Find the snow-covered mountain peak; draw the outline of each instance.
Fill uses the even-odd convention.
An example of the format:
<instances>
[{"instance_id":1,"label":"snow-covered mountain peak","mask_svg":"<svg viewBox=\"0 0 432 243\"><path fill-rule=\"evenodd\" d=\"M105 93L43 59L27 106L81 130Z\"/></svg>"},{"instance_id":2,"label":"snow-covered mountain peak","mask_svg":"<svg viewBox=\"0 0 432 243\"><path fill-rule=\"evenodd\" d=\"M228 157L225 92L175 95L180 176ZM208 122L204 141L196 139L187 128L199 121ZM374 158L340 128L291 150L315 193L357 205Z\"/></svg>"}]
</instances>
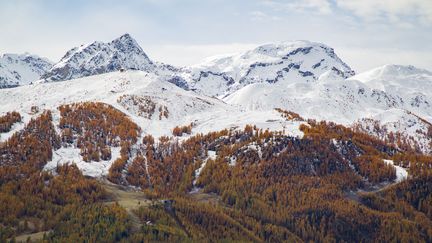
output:
<instances>
[{"instance_id":1,"label":"snow-covered mountain peak","mask_svg":"<svg viewBox=\"0 0 432 243\"><path fill-rule=\"evenodd\" d=\"M302 51L306 55L310 49L315 48L322 48L328 50L332 50L332 48L320 43L308 41L306 40L297 40L295 41L286 41L275 43L270 43L261 45L250 51L248 52L260 53L264 55L277 56L284 56L295 50L300 49L306 49Z\"/></svg>"},{"instance_id":2,"label":"snow-covered mountain peak","mask_svg":"<svg viewBox=\"0 0 432 243\"><path fill-rule=\"evenodd\" d=\"M204 63L190 67L187 75L183 76L188 81L190 88L205 94L215 96L224 97L250 84L259 83L281 83L306 82L316 82L323 73L333 69L338 71L345 79L355 74L354 71L337 56L333 49L323 44L307 41L286 41L284 42L265 44L244 52L207 59Z\"/></svg>"},{"instance_id":3,"label":"snow-covered mountain peak","mask_svg":"<svg viewBox=\"0 0 432 243\"><path fill-rule=\"evenodd\" d=\"M379 90L398 94L402 96L409 96L416 100L423 99L419 96L426 96L430 97L432 94L432 72L412 66L394 65L386 65L361 73L348 79L351 80L357 80L366 84L371 88Z\"/></svg>"},{"instance_id":4,"label":"snow-covered mountain peak","mask_svg":"<svg viewBox=\"0 0 432 243\"><path fill-rule=\"evenodd\" d=\"M125 34L108 43L97 41L93 42L93 43L76 47L68 51L62 59L48 72L42 76L43 82L60 81L115 71L123 68L126 69L133 69L147 71L154 70L155 66L136 41L128 34Z\"/></svg>"},{"instance_id":5,"label":"snow-covered mountain peak","mask_svg":"<svg viewBox=\"0 0 432 243\"><path fill-rule=\"evenodd\" d=\"M42 74L43 74L52 67L52 62L45 58L34 55L28 53L20 54L12 54L8 53L0 56L0 88L14 87L31 83L39 79Z\"/></svg>"},{"instance_id":6,"label":"snow-covered mountain peak","mask_svg":"<svg viewBox=\"0 0 432 243\"><path fill-rule=\"evenodd\" d=\"M10 63L16 63L20 61L23 61L27 63L34 62L43 62L52 64L52 62L46 58L31 54L27 52L26 52L22 54L8 53L3 54L0 58L4 61L8 61Z\"/></svg>"},{"instance_id":7,"label":"snow-covered mountain peak","mask_svg":"<svg viewBox=\"0 0 432 243\"><path fill-rule=\"evenodd\" d=\"M406 78L424 76L432 76L432 72L424 69L417 68L411 65L406 66L406 65L387 64L380 67L375 68L371 70L352 77L353 79L364 80L383 79L395 77L401 78L402 77Z\"/></svg>"},{"instance_id":8,"label":"snow-covered mountain peak","mask_svg":"<svg viewBox=\"0 0 432 243\"><path fill-rule=\"evenodd\" d=\"M11 62L16 60L19 59L23 59L23 57L33 56L31 55L30 54L26 52L27 53L22 54L8 53L6 53L1 56L1 58L7 60Z\"/></svg>"},{"instance_id":9,"label":"snow-covered mountain peak","mask_svg":"<svg viewBox=\"0 0 432 243\"><path fill-rule=\"evenodd\" d=\"M134 38L132 38L130 34L127 33L115 39L110 43L114 46L119 50L122 51L126 52L127 51L134 50L140 52L140 54L144 53L145 54L144 52L137 42Z\"/></svg>"}]
</instances>

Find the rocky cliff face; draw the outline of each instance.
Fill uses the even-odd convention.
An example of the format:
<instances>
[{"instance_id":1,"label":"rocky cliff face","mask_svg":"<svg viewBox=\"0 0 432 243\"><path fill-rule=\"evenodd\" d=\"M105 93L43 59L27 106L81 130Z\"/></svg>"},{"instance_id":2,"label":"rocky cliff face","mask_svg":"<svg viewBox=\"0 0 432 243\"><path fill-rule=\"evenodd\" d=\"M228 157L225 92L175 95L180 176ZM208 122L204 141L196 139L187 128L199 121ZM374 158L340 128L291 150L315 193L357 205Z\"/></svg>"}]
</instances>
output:
<instances>
[{"instance_id":1,"label":"rocky cliff face","mask_svg":"<svg viewBox=\"0 0 432 243\"><path fill-rule=\"evenodd\" d=\"M46 73L41 77L44 82L61 81L82 77L116 71L123 69L132 69L146 71L154 70L155 66L135 40L128 34L126 34L108 43L98 42L94 42L90 44L74 48L68 51L65 56Z\"/></svg>"}]
</instances>

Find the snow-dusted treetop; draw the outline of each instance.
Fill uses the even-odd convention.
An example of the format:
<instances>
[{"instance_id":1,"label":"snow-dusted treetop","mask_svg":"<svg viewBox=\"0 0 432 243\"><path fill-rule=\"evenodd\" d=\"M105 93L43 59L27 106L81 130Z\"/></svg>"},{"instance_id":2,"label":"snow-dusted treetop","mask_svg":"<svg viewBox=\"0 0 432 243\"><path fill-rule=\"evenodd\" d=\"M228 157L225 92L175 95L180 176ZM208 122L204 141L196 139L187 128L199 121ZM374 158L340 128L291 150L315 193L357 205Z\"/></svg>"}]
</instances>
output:
<instances>
[{"instance_id":1,"label":"snow-dusted treetop","mask_svg":"<svg viewBox=\"0 0 432 243\"><path fill-rule=\"evenodd\" d=\"M129 34L125 34L120 37L108 43L99 42L97 41L90 44L79 46L69 50L61 60L56 64L45 74L41 77L45 81L61 81L98 74L116 71L122 68L127 69L133 69L147 71L152 71L155 67L153 63L134 39Z\"/></svg>"}]
</instances>

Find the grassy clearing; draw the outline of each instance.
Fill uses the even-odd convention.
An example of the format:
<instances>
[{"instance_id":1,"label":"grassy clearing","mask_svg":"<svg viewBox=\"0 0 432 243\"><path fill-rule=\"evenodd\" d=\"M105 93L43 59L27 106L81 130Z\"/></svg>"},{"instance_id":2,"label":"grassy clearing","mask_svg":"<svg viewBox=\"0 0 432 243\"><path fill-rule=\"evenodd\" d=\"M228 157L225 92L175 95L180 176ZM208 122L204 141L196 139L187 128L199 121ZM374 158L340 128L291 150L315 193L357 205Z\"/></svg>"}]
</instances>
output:
<instances>
[{"instance_id":1,"label":"grassy clearing","mask_svg":"<svg viewBox=\"0 0 432 243\"><path fill-rule=\"evenodd\" d=\"M28 239L30 239L30 241L38 241L43 239L44 234L48 235L51 232L49 231L41 231L43 232L39 232L30 234L25 234L17 236L15 239L16 242L27 242Z\"/></svg>"}]
</instances>

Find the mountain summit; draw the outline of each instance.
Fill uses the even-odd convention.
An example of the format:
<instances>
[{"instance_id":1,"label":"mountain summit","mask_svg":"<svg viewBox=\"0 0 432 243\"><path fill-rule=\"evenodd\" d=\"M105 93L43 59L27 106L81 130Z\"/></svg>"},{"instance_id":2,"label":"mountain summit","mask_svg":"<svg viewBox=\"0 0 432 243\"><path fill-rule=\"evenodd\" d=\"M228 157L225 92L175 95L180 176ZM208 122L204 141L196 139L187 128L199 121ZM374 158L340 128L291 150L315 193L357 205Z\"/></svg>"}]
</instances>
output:
<instances>
[{"instance_id":1,"label":"mountain summit","mask_svg":"<svg viewBox=\"0 0 432 243\"><path fill-rule=\"evenodd\" d=\"M67 80L82 77L116 71L122 68L149 71L154 69L154 65L153 63L134 39L129 34L125 34L120 37L108 43L99 42L97 41L89 44L76 47L68 51L63 58L46 73L41 78L46 82Z\"/></svg>"},{"instance_id":2,"label":"mountain summit","mask_svg":"<svg viewBox=\"0 0 432 243\"><path fill-rule=\"evenodd\" d=\"M220 96L226 96L250 84L259 83L282 83L305 82L316 82L323 73L332 70L336 71L341 77L346 78L351 77L355 72L337 56L332 48L320 43L305 41L289 41L278 43L261 45L251 50L232 55L221 57L210 58L203 63L189 68L189 74L185 78L189 83L190 88L194 89L207 95Z\"/></svg>"},{"instance_id":3,"label":"mountain summit","mask_svg":"<svg viewBox=\"0 0 432 243\"><path fill-rule=\"evenodd\" d=\"M14 87L30 83L39 79L42 74L43 74L52 67L52 63L48 60L35 55L25 54L20 55L18 54L5 54L2 56L0 56L0 88L7 88Z\"/></svg>"}]
</instances>

